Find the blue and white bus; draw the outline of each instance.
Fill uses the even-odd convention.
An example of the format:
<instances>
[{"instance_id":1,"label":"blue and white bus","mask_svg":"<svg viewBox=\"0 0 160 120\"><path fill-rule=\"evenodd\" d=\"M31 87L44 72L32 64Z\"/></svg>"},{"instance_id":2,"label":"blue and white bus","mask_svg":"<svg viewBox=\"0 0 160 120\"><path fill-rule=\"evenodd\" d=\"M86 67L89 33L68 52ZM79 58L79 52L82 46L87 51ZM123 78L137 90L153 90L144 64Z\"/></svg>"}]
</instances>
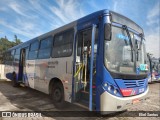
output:
<instances>
[{"instance_id":1,"label":"blue and white bus","mask_svg":"<svg viewBox=\"0 0 160 120\"><path fill-rule=\"evenodd\" d=\"M152 83L153 79L152 74L152 59L151 54L147 53L147 62L149 67L148 74L148 83Z\"/></svg>"},{"instance_id":2,"label":"blue and white bus","mask_svg":"<svg viewBox=\"0 0 160 120\"><path fill-rule=\"evenodd\" d=\"M5 69L5 73L8 78L12 79L13 86L19 86L17 85L22 84L50 95L56 107L63 107L65 101L83 106L92 111L98 111L105 112L101 114L106 114L106 111L110 111L115 112L124 110L135 103L144 101L149 90L148 86L147 73L146 55L145 42L143 29L134 22L126 17L112 11L106 10L102 10L79 19L75 21L49 32L34 38L28 41L9 49L6 53Z\"/></svg>"},{"instance_id":3,"label":"blue and white bus","mask_svg":"<svg viewBox=\"0 0 160 120\"><path fill-rule=\"evenodd\" d=\"M160 59L158 58L151 57L151 56L148 52L147 56L148 60L147 61L149 67L148 74L148 82L151 83L155 81L160 81Z\"/></svg>"},{"instance_id":4,"label":"blue and white bus","mask_svg":"<svg viewBox=\"0 0 160 120\"><path fill-rule=\"evenodd\" d=\"M160 79L160 59L156 58L152 58L151 60L152 64L152 81L159 81Z\"/></svg>"}]
</instances>

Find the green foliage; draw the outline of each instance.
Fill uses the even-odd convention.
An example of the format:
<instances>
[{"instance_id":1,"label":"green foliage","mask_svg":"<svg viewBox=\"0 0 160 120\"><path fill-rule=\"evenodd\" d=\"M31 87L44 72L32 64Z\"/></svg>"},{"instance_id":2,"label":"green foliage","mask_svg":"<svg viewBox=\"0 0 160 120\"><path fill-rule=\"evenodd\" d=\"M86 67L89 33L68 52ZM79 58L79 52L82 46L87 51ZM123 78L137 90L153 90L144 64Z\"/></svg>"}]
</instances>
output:
<instances>
[{"instance_id":1,"label":"green foliage","mask_svg":"<svg viewBox=\"0 0 160 120\"><path fill-rule=\"evenodd\" d=\"M22 43L20 39L19 40L15 34L14 38L15 37L14 41L12 41L8 40L6 36L4 38L0 38L0 64L3 63L3 59L4 55L3 55L5 51L12 47L17 45L21 43Z\"/></svg>"}]
</instances>

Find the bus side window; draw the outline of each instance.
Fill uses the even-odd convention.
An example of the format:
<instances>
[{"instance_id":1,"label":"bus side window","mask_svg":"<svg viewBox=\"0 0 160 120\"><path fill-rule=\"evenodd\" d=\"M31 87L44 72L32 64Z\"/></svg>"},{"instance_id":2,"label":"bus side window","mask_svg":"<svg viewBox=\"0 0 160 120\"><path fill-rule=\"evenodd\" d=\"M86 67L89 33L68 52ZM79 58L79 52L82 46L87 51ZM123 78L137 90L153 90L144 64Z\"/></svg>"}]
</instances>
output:
<instances>
[{"instance_id":1,"label":"bus side window","mask_svg":"<svg viewBox=\"0 0 160 120\"><path fill-rule=\"evenodd\" d=\"M48 37L48 38L41 40L40 45L39 53L38 54L38 58L41 59L49 58L50 57L51 49L52 41L52 37Z\"/></svg>"},{"instance_id":2,"label":"bus side window","mask_svg":"<svg viewBox=\"0 0 160 120\"><path fill-rule=\"evenodd\" d=\"M54 39L54 43L53 48L52 57L56 58L61 57L67 57L71 55L72 53L73 39L74 39L73 35L74 37L74 30L72 29L67 31L66 31L62 33L56 35Z\"/></svg>"},{"instance_id":3,"label":"bus side window","mask_svg":"<svg viewBox=\"0 0 160 120\"><path fill-rule=\"evenodd\" d=\"M32 60L37 58L37 56L39 45L39 41L37 41L32 43L31 42L30 49L30 50L28 54L29 54L28 57L29 60Z\"/></svg>"},{"instance_id":4,"label":"bus side window","mask_svg":"<svg viewBox=\"0 0 160 120\"><path fill-rule=\"evenodd\" d=\"M15 50L12 50L11 53L11 61L13 61L14 60Z\"/></svg>"},{"instance_id":5,"label":"bus side window","mask_svg":"<svg viewBox=\"0 0 160 120\"><path fill-rule=\"evenodd\" d=\"M15 54L19 55L20 53L20 48L17 48L15 52Z\"/></svg>"}]
</instances>

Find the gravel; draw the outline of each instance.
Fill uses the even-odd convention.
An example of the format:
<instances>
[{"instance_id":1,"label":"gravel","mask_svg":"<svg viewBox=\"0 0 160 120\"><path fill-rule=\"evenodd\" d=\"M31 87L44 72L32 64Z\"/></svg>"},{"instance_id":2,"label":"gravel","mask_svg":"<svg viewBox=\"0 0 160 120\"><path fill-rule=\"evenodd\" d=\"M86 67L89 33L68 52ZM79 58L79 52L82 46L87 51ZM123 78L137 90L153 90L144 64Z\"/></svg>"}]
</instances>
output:
<instances>
[{"instance_id":1,"label":"gravel","mask_svg":"<svg viewBox=\"0 0 160 120\"><path fill-rule=\"evenodd\" d=\"M36 90L30 89L32 88L22 87L12 87L11 82L12 81L0 80L0 111L35 111L62 111L60 110L55 108L55 107L49 97L49 96ZM132 106L126 111L107 116L90 117L84 116L86 117L48 117L48 114L45 113L52 113L50 112L42 113L42 117L32 117L28 118L23 117L19 118L15 117L16 118L1 117L0 120L24 120L28 119L37 120L46 120L44 119L51 120L72 120L70 119L79 120L99 120L103 119L116 120L143 120L156 120L160 118L158 117L139 117L135 115L140 112L148 114L144 111L153 111L156 115L156 111L158 111L160 116L160 82L155 82L157 83L149 84L149 88L148 99L144 102L143 103ZM82 108L78 106L71 104L67 103L67 107L62 110L67 111L87 111ZM132 117L126 117L127 114L131 114ZM83 112L78 112L81 113Z\"/></svg>"}]
</instances>

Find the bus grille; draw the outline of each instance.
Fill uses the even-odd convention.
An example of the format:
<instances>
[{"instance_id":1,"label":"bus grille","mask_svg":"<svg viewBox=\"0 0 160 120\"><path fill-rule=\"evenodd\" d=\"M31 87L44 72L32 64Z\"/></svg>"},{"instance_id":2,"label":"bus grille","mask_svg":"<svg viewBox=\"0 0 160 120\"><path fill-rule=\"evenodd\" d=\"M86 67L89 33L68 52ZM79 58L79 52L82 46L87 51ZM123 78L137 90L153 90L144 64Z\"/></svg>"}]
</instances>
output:
<instances>
[{"instance_id":1,"label":"bus grille","mask_svg":"<svg viewBox=\"0 0 160 120\"><path fill-rule=\"evenodd\" d=\"M124 83L126 87L127 88L131 88L144 86L145 81L143 80L135 80L131 81L127 80L128 81L124 81Z\"/></svg>"}]
</instances>

